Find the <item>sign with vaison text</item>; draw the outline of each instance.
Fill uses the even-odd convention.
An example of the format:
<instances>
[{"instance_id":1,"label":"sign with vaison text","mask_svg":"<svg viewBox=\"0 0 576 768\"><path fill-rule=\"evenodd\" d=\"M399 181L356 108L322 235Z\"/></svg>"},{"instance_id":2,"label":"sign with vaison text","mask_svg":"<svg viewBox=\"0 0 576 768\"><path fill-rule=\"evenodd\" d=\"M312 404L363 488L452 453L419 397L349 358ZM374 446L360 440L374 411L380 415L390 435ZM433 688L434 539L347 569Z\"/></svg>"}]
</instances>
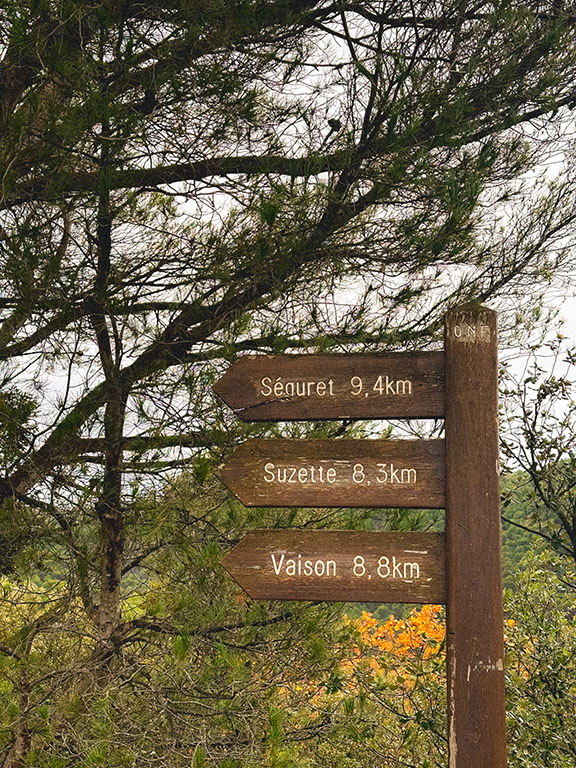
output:
<instances>
[{"instance_id":1,"label":"sign with vaison text","mask_svg":"<svg viewBox=\"0 0 576 768\"><path fill-rule=\"evenodd\" d=\"M225 557L223 565L233 578L255 599L356 601L364 602L446 603L445 548L444 534L428 532L384 532L378 531L282 530L259 530L248 533Z\"/></svg>"}]
</instances>

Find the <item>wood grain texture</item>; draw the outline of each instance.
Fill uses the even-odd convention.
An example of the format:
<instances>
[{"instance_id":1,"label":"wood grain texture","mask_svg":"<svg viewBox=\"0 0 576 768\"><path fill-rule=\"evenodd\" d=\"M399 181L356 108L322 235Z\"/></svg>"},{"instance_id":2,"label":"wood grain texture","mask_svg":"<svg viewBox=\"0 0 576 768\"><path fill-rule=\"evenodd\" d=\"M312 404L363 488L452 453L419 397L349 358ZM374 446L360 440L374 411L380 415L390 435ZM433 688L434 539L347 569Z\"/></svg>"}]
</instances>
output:
<instances>
[{"instance_id":1,"label":"wood grain texture","mask_svg":"<svg viewBox=\"0 0 576 768\"><path fill-rule=\"evenodd\" d=\"M258 530L250 533L225 556L222 564L231 576L255 599L420 603L444 603L446 599L445 548L444 534L428 532L391 532L315 530Z\"/></svg>"},{"instance_id":2,"label":"wood grain texture","mask_svg":"<svg viewBox=\"0 0 576 768\"><path fill-rule=\"evenodd\" d=\"M308 507L364 507L443 508L445 504L444 440L304 440L256 439L247 441L239 447L227 462L220 466L218 473L224 484L247 506Z\"/></svg>"},{"instance_id":3,"label":"wood grain texture","mask_svg":"<svg viewBox=\"0 0 576 768\"><path fill-rule=\"evenodd\" d=\"M466 306L449 313L446 320L445 341L446 367L446 523L448 600L447 621L448 710L449 730L449 768L506 768L503 619L500 532L500 497L498 459L497 344L496 313L482 307Z\"/></svg>"},{"instance_id":4,"label":"wood grain texture","mask_svg":"<svg viewBox=\"0 0 576 768\"><path fill-rule=\"evenodd\" d=\"M213 389L244 421L401 418L442 418L444 414L444 352L422 352L418 353L395 353L383 355L341 354L280 355L276 356L252 355L243 356L214 384Z\"/></svg>"}]
</instances>

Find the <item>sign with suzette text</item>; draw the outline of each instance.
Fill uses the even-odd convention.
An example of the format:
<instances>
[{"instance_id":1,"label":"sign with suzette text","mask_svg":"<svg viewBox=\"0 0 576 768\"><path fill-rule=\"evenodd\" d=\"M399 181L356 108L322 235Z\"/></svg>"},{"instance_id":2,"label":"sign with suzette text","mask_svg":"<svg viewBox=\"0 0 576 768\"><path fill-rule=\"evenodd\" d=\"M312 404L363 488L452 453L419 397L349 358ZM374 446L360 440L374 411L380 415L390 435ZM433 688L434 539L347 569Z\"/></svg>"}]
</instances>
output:
<instances>
[{"instance_id":1,"label":"sign with suzette text","mask_svg":"<svg viewBox=\"0 0 576 768\"><path fill-rule=\"evenodd\" d=\"M218 474L225 485L247 506L308 507L363 507L444 508L445 502L444 440L318 440L254 439L244 442L218 470Z\"/></svg>"}]
</instances>

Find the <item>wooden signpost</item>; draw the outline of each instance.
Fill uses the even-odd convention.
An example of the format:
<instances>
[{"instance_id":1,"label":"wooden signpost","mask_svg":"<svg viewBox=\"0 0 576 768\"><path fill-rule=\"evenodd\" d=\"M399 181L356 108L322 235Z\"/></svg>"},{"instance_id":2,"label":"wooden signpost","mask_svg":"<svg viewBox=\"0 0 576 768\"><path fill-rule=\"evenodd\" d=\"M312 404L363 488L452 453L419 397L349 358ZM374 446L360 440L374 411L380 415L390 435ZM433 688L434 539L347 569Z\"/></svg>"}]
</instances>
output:
<instances>
[{"instance_id":1,"label":"wooden signpost","mask_svg":"<svg viewBox=\"0 0 576 768\"><path fill-rule=\"evenodd\" d=\"M445 549L444 534L428 532L348 531L320 530L259 530L248 533L237 546L232 549L223 561L224 567L251 597L259 599L326 600L352 602L400 602L441 604L446 602Z\"/></svg>"},{"instance_id":2,"label":"wooden signpost","mask_svg":"<svg viewBox=\"0 0 576 768\"><path fill-rule=\"evenodd\" d=\"M388 507L443 508L445 504L444 440L301 440L255 439L244 442L226 463L219 468L220 479L235 493L245 506L328 507Z\"/></svg>"},{"instance_id":3,"label":"wooden signpost","mask_svg":"<svg viewBox=\"0 0 576 768\"><path fill-rule=\"evenodd\" d=\"M364 418L445 418L445 440L334 440L256 440L245 443L220 469L221 478L246 506L446 507L446 535L416 532L299 531L281 530L252 532L229 553L223 564L252 597L272 599L447 603L448 747L449 768L506 768L503 624L498 463L496 314L475 304L449 311L445 323L445 352L385 355L243 356L215 386L215 390L245 421Z\"/></svg>"}]
</instances>

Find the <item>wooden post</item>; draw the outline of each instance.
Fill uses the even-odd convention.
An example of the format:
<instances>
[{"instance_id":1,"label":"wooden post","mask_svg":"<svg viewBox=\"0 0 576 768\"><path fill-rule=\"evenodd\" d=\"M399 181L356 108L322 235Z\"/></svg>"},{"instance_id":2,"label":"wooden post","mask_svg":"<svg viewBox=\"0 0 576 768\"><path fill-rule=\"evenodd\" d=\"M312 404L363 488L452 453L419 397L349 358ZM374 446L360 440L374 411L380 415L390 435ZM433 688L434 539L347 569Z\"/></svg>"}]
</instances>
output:
<instances>
[{"instance_id":1,"label":"wooden post","mask_svg":"<svg viewBox=\"0 0 576 768\"><path fill-rule=\"evenodd\" d=\"M498 454L497 353L496 313L478 305L467 305L448 312L445 331L446 397L446 535L447 557L447 648L449 768L506 768L506 756L503 622Z\"/></svg>"}]
</instances>

